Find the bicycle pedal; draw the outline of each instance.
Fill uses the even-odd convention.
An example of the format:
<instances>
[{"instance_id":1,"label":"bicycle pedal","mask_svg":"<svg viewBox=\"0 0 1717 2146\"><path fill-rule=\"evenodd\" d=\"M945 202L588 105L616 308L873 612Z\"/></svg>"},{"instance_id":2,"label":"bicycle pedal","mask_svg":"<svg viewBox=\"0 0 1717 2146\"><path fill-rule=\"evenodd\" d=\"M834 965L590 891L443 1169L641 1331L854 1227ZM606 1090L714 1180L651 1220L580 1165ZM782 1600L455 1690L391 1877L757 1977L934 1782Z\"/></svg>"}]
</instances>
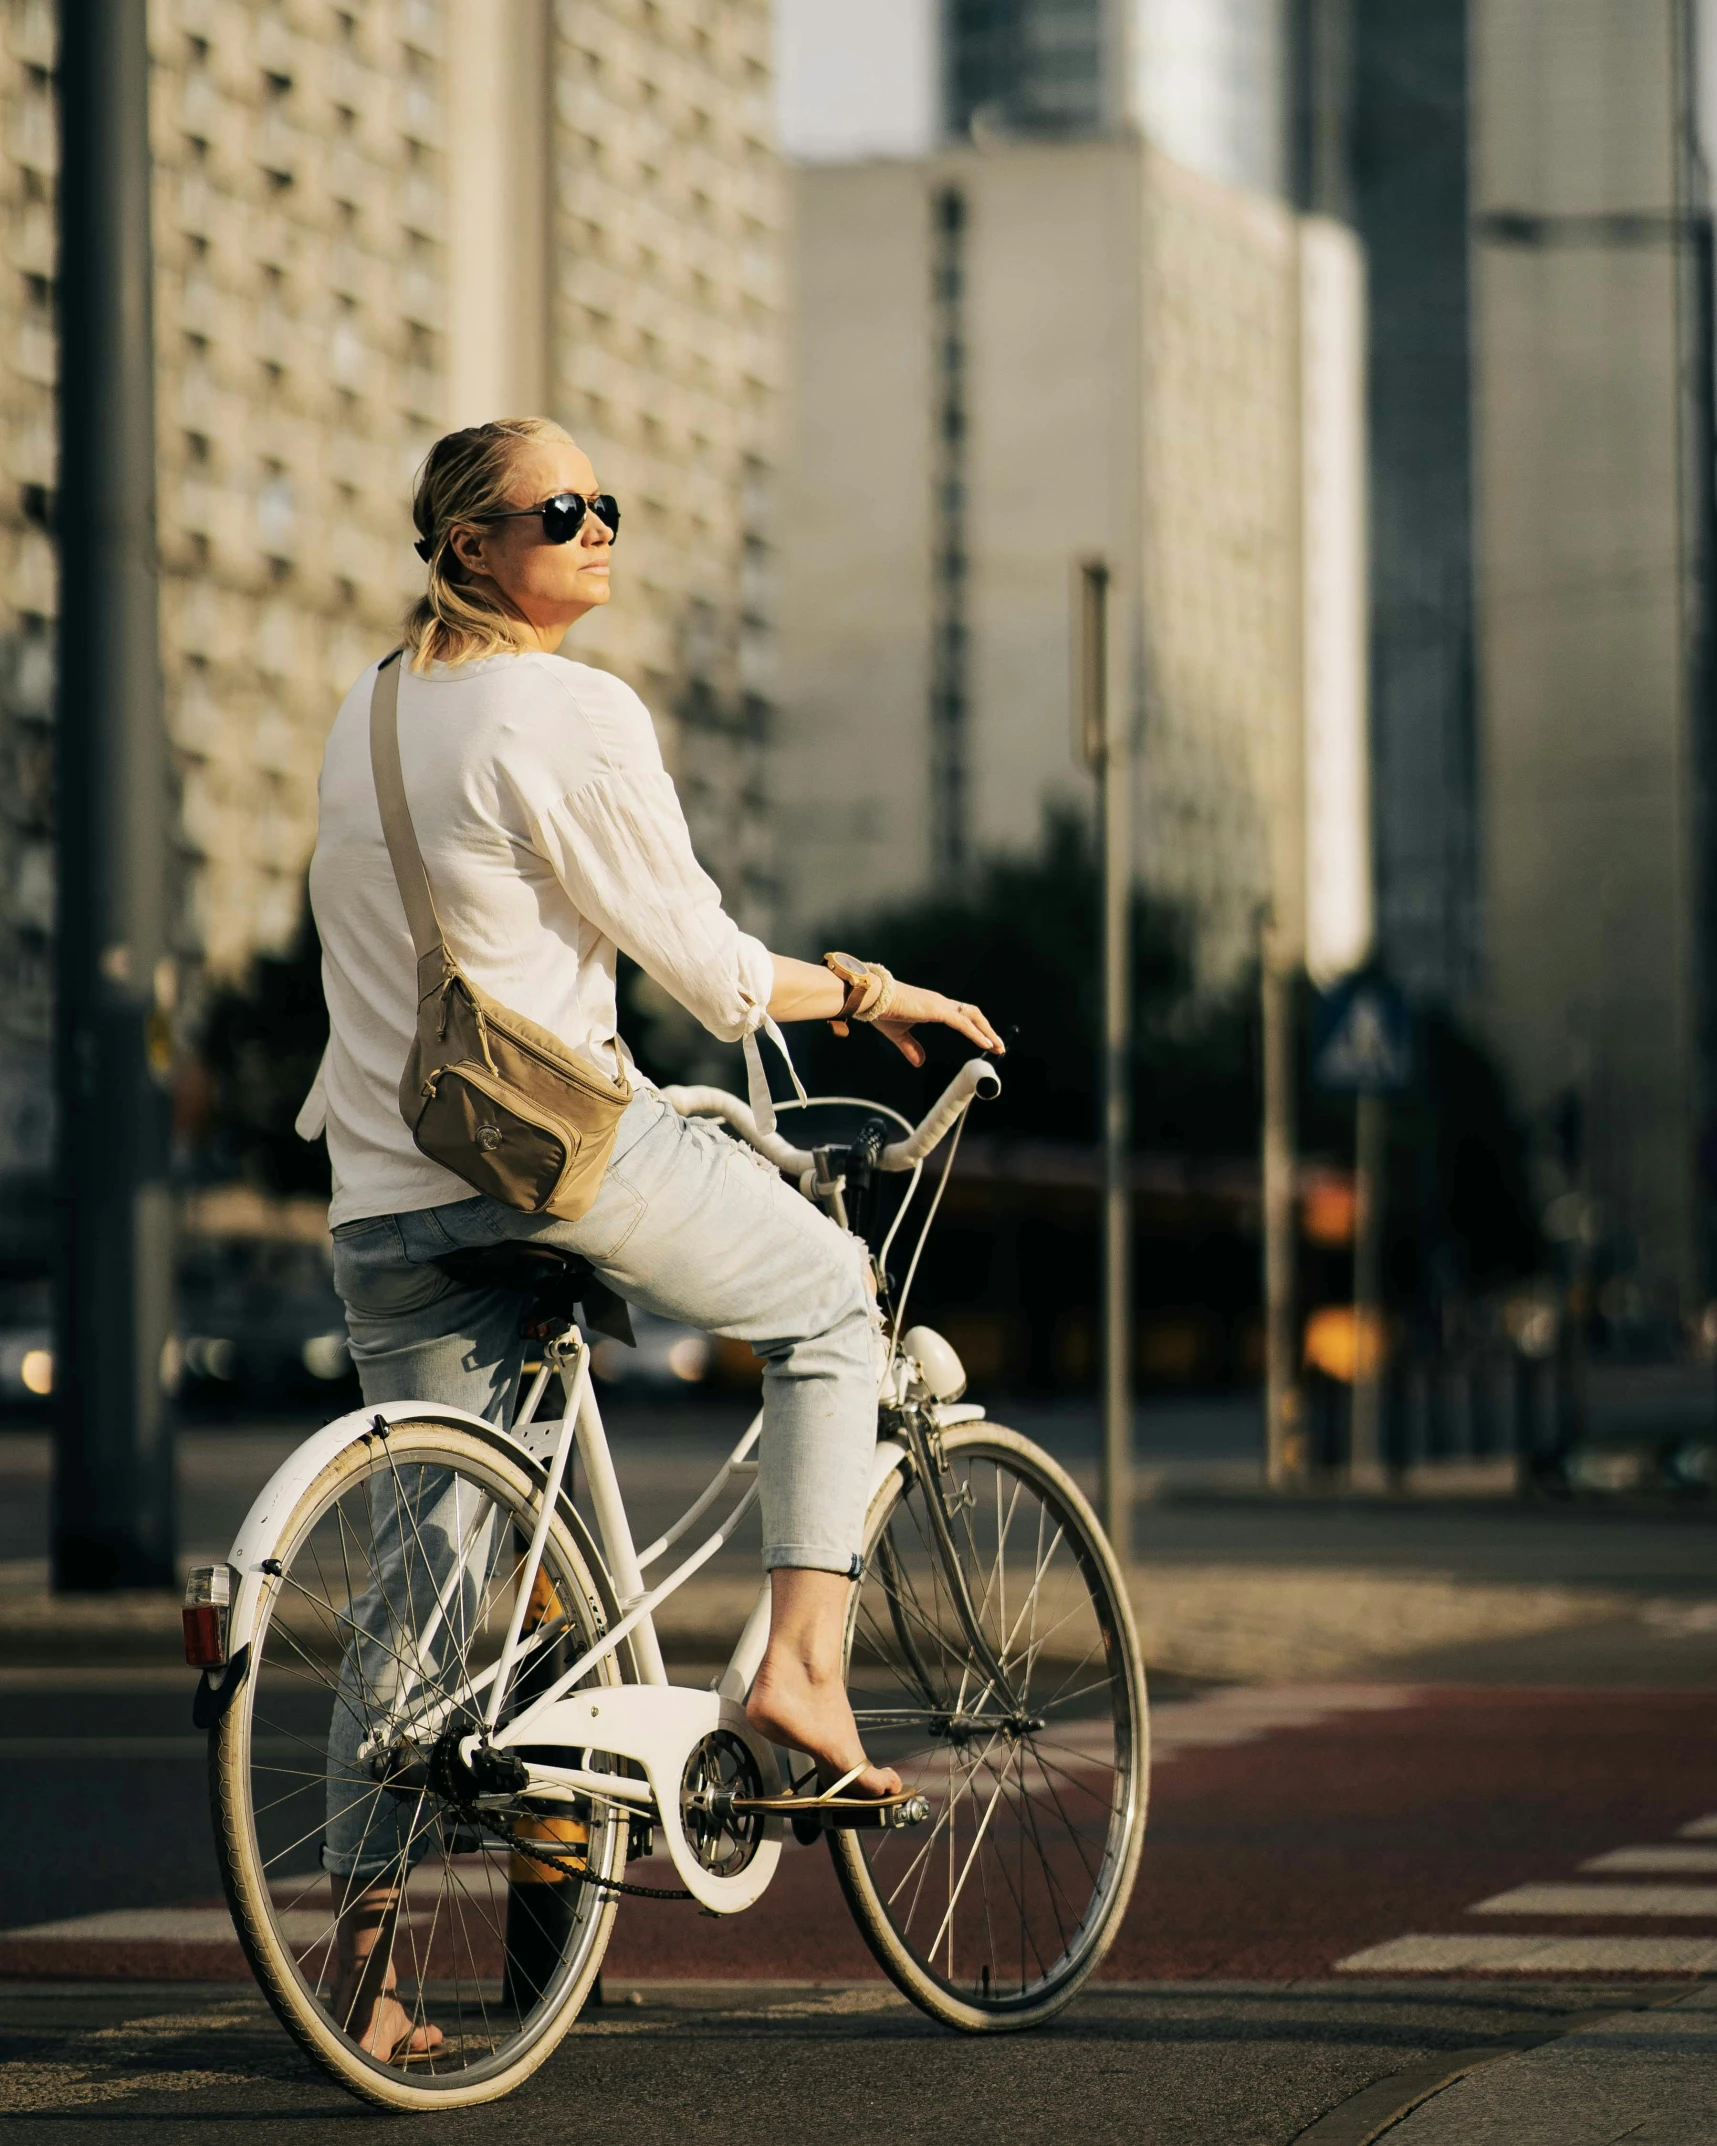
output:
<instances>
[{"instance_id":1,"label":"bicycle pedal","mask_svg":"<svg viewBox=\"0 0 1717 2146\"><path fill-rule=\"evenodd\" d=\"M812 1844L824 1831L877 1829L900 1830L926 1822L932 1814L928 1800L921 1794L901 1803L868 1805L860 1802L810 1809L793 1815L791 1822L796 1838L804 1845Z\"/></svg>"}]
</instances>

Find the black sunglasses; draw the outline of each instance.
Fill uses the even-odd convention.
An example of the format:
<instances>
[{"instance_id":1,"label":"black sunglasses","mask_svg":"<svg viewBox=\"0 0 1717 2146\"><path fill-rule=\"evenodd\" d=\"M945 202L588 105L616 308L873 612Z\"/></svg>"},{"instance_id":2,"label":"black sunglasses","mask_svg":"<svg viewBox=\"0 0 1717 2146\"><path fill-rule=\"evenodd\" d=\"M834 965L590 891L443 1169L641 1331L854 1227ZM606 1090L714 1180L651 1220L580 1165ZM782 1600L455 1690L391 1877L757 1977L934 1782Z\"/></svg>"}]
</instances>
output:
<instances>
[{"instance_id":1,"label":"black sunglasses","mask_svg":"<svg viewBox=\"0 0 1717 2146\"><path fill-rule=\"evenodd\" d=\"M583 527L587 511L593 511L609 532L611 541L617 536L620 520L620 509L615 496L603 493L589 499L574 492L562 492L530 508L482 517L485 523L516 518L541 518L545 541L553 546L570 542ZM435 548L428 539L417 541L414 547L420 557L427 561Z\"/></svg>"}]
</instances>

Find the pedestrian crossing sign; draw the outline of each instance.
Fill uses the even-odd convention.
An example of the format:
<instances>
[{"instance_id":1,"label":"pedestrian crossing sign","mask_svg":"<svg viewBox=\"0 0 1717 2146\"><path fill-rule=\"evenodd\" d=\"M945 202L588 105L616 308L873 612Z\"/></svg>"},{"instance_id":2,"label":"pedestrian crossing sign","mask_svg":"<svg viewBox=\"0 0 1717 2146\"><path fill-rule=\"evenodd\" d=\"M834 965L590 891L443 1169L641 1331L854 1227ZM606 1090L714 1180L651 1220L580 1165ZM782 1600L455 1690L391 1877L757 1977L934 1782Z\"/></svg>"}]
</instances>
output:
<instances>
[{"instance_id":1,"label":"pedestrian crossing sign","mask_svg":"<svg viewBox=\"0 0 1717 2146\"><path fill-rule=\"evenodd\" d=\"M1314 1019L1312 1071L1319 1088L1342 1093L1393 1094L1410 1084L1413 1067L1411 1016L1401 992L1383 977L1373 974L1348 978L1320 999Z\"/></svg>"}]
</instances>

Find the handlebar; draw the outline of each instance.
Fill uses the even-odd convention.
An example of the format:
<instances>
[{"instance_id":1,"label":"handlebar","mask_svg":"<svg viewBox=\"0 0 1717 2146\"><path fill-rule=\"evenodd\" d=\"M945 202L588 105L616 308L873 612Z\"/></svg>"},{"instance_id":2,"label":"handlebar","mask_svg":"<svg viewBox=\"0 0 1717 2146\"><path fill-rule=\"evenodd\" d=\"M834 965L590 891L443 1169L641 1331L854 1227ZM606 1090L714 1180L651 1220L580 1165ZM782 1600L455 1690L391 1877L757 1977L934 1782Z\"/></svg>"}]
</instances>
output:
<instances>
[{"instance_id":1,"label":"handlebar","mask_svg":"<svg viewBox=\"0 0 1717 2146\"><path fill-rule=\"evenodd\" d=\"M814 1167L814 1157L785 1141L778 1133L762 1134L748 1105L727 1091L704 1085L670 1085L659 1090L665 1102L682 1116L711 1116L721 1118L756 1149L783 1170L798 1174Z\"/></svg>"},{"instance_id":2,"label":"handlebar","mask_svg":"<svg viewBox=\"0 0 1717 2146\"><path fill-rule=\"evenodd\" d=\"M877 1165L886 1172L905 1172L924 1160L950 1131L974 1097L994 1098L1002 1091L999 1073L986 1059L974 1058L964 1065L926 1116L910 1134L882 1149ZM761 1133L751 1109L736 1096L715 1087L678 1085L661 1089L662 1098L681 1115L717 1116L779 1168L799 1176L815 1168L814 1156L786 1141L779 1133Z\"/></svg>"},{"instance_id":3,"label":"handlebar","mask_svg":"<svg viewBox=\"0 0 1717 2146\"><path fill-rule=\"evenodd\" d=\"M878 1164L885 1171L906 1171L925 1159L950 1131L975 1096L993 1099L1001 1093L1001 1078L992 1065L984 1058L974 1058L963 1065L939 1100L911 1134L883 1149Z\"/></svg>"}]
</instances>

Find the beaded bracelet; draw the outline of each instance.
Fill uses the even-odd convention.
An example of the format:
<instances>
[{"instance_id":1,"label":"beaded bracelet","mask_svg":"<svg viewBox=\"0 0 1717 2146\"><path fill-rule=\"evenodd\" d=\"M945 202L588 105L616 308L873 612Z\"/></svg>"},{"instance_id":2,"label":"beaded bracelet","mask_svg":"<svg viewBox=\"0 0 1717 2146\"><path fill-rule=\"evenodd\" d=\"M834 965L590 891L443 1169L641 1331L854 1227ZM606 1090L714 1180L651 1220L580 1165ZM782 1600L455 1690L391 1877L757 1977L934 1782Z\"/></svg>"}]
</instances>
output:
<instances>
[{"instance_id":1,"label":"beaded bracelet","mask_svg":"<svg viewBox=\"0 0 1717 2146\"><path fill-rule=\"evenodd\" d=\"M849 1033L849 1021L873 1022L883 1017L894 998L898 986L892 975L882 964L867 963L847 954L831 951L824 954L823 962L846 988L846 996L839 1014L831 1018L829 1024L836 1035L844 1037Z\"/></svg>"}]
</instances>

